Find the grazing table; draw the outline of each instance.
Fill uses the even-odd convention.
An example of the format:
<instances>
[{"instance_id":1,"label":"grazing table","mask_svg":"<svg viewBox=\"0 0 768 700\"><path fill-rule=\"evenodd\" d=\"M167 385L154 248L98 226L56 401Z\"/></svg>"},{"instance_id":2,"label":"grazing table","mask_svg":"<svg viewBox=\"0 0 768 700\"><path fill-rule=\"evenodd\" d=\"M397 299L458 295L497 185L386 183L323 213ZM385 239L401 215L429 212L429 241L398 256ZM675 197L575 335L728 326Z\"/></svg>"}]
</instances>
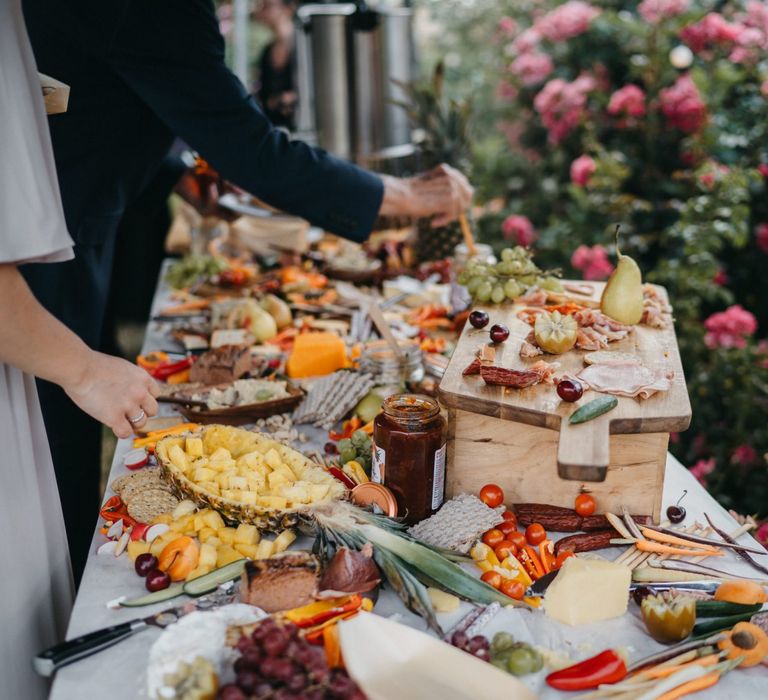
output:
<instances>
[{"instance_id":1,"label":"grazing table","mask_svg":"<svg viewBox=\"0 0 768 700\"><path fill-rule=\"evenodd\" d=\"M570 627L551 620L540 613L514 609L504 609L482 630L489 637L501 629L512 633L516 639L568 654L575 660L590 656L610 647L627 649L632 660L664 648L648 636L634 604L630 603L630 609L623 617L594 624ZM146 698L146 670L149 648L161 632L155 628L149 628L95 655L62 668L55 676L50 700L82 700L104 697L114 700ZM90 554L74 606L67 634L68 639L97 629L154 613L178 603L177 599L146 608L113 610L107 608L107 603L121 596L136 597L144 592L141 580L134 574L126 554L119 558L96 555L96 548L105 540L96 526ZM684 502L688 513L686 523L703 522L703 512L708 513L717 525L731 532L739 525L672 455L668 455L664 484L663 509L677 501L683 490L689 491ZM759 667L731 672L713 688L696 694L702 700L748 700L768 697L768 667ZM392 591L384 589L375 607L375 613L385 616L395 615L402 622L424 631L425 623L406 609ZM555 691L546 686L543 672L523 679L541 698L568 698L568 694ZM757 572L729 552L718 561L718 566L740 575L757 577ZM107 483L127 472L122 457L131 447L131 440L119 440ZM168 347L169 341L155 324L149 324L144 344L144 351ZM153 315L170 303L169 290L160 282L153 304ZM448 629L470 609L469 604L463 602L458 613L438 615L444 629ZM607 558L616 558L622 549L601 550ZM745 534L738 541L755 547L754 539ZM161 413L173 414L171 407L161 406ZM105 499L113 493L108 487Z\"/></svg>"}]
</instances>

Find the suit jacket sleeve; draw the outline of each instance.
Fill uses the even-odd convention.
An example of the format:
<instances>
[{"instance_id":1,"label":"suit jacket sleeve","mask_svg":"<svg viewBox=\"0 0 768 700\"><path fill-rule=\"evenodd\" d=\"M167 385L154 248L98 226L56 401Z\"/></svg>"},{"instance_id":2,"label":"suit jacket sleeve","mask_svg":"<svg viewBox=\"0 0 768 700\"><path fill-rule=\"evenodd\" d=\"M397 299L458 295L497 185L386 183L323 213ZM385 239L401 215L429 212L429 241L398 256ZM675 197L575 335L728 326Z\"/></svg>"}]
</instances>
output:
<instances>
[{"instance_id":1,"label":"suit jacket sleeve","mask_svg":"<svg viewBox=\"0 0 768 700\"><path fill-rule=\"evenodd\" d=\"M279 209L305 218L315 225L355 241L364 241L370 233L383 198L383 184L378 176L299 141L292 141L281 131L274 128L254 100L225 65L223 41L210 0L134 0L125 4L107 51L108 60L113 69L169 128L193 147L227 179Z\"/></svg>"}]
</instances>

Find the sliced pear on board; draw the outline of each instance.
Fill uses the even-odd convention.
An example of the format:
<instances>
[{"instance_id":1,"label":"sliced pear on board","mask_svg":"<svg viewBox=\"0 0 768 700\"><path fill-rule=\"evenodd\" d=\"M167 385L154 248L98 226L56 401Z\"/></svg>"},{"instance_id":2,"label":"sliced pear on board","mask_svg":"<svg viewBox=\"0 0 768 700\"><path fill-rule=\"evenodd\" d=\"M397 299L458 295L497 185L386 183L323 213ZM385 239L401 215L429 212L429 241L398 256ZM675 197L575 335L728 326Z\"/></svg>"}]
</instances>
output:
<instances>
[{"instance_id":1,"label":"sliced pear on board","mask_svg":"<svg viewBox=\"0 0 768 700\"><path fill-rule=\"evenodd\" d=\"M620 226L616 226L616 250L618 258L617 266L610 276L602 294L600 307L602 312L620 323L629 324L636 324L641 320L643 312L643 302L642 275L639 267L634 259L620 252L618 240Z\"/></svg>"}]
</instances>

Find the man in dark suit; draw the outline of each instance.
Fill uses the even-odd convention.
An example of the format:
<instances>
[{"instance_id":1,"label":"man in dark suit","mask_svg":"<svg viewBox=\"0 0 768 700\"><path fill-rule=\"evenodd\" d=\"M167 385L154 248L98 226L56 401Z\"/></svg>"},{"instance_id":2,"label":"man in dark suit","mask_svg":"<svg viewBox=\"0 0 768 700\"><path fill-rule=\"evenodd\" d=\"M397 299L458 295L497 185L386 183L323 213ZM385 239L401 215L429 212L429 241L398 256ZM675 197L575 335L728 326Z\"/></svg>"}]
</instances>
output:
<instances>
[{"instance_id":1,"label":"man in dark suit","mask_svg":"<svg viewBox=\"0 0 768 700\"><path fill-rule=\"evenodd\" d=\"M470 202L472 190L464 177L444 166L427 178L397 179L373 174L285 136L271 124L225 64L223 43L211 0L23 0L24 14L39 70L55 76L72 87L68 111L49 120L67 224L75 243L75 260L58 265L25 265L26 278L41 303L95 348L101 335L118 223L125 208L139 194L165 156L176 135L199 152L222 176L277 208L302 217L327 230L355 241L365 240L377 215L434 216L435 226L456 217ZM98 503L99 426L76 408L60 388L40 382L40 397L55 465L76 577L84 565Z\"/></svg>"}]
</instances>

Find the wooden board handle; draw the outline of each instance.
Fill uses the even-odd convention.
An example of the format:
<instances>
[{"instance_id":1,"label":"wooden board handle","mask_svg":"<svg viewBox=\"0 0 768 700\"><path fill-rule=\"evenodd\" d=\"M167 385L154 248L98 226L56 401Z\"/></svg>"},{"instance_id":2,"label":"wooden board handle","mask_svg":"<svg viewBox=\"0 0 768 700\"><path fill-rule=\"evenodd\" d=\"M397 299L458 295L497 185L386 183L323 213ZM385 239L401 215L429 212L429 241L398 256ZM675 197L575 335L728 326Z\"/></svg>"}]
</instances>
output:
<instances>
[{"instance_id":1,"label":"wooden board handle","mask_svg":"<svg viewBox=\"0 0 768 700\"><path fill-rule=\"evenodd\" d=\"M573 425L569 423L567 417L563 417L561 421L557 458L559 476L565 480L600 482L606 480L610 453L610 416L604 415L587 422Z\"/></svg>"}]
</instances>

